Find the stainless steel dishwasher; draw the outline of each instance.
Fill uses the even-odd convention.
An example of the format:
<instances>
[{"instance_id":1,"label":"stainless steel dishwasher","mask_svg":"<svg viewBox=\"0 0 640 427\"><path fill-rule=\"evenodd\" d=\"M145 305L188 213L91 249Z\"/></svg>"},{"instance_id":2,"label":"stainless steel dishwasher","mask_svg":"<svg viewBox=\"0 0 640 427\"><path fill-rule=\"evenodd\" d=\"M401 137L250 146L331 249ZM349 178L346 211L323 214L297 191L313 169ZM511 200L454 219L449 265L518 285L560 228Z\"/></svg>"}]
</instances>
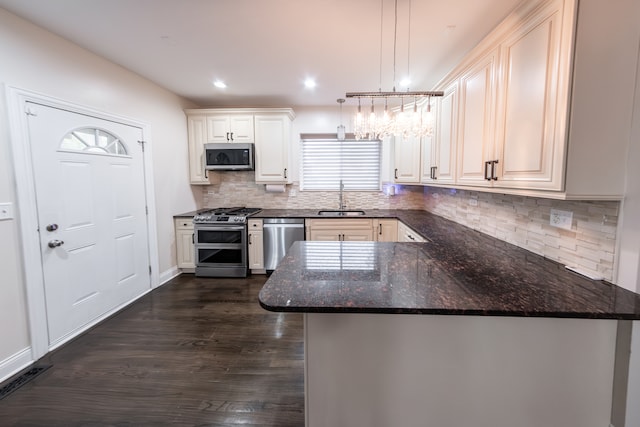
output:
<instances>
[{"instance_id":1,"label":"stainless steel dishwasher","mask_svg":"<svg viewBox=\"0 0 640 427\"><path fill-rule=\"evenodd\" d=\"M263 221L264 261L264 266L265 270L270 271L274 270L279 262L284 256L289 247L296 241L300 241L305 240L304 219L300 218L265 218Z\"/></svg>"}]
</instances>

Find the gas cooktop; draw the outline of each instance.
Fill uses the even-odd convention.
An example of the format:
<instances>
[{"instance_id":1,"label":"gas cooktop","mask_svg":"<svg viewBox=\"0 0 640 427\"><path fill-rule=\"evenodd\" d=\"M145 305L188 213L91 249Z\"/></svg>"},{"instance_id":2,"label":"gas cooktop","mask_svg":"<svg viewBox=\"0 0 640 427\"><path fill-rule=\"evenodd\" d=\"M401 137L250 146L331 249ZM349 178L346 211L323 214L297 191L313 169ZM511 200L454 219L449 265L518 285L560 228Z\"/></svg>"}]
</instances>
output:
<instances>
[{"instance_id":1,"label":"gas cooktop","mask_svg":"<svg viewBox=\"0 0 640 427\"><path fill-rule=\"evenodd\" d=\"M235 207L228 208L222 207L220 208L215 208L201 212L195 215L193 221L195 223L245 223L247 217L263 210L259 208Z\"/></svg>"}]
</instances>

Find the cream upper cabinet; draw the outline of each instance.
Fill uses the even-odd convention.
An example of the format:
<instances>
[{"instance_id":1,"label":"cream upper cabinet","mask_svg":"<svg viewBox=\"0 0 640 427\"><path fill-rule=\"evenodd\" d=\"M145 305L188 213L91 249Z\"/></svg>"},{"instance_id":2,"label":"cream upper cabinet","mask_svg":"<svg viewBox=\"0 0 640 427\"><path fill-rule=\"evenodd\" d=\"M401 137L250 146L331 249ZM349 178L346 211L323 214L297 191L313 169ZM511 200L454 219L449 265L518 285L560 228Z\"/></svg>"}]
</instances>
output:
<instances>
[{"instance_id":1,"label":"cream upper cabinet","mask_svg":"<svg viewBox=\"0 0 640 427\"><path fill-rule=\"evenodd\" d=\"M231 115L212 115L207 117L207 141L211 143L229 142L246 143L254 143L254 116L247 114L233 114Z\"/></svg>"},{"instance_id":2,"label":"cream upper cabinet","mask_svg":"<svg viewBox=\"0 0 640 427\"><path fill-rule=\"evenodd\" d=\"M207 172L204 168L204 145L207 141L206 136L207 131L206 126L206 117L201 115L188 116L187 122L188 126L188 142L189 164L189 175L191 184L207 185L210 184L209 176Z\"/></svg>"},{"instance_id":3,"label":"cream upper cabinet","mask_svg":"<svg viewBox=\"0 0 640 427\"><path fill-rule=\"evenodd\" d=\"M293 112L290 109L287 113L255 115L255 155L256 183L268 184L273 183L286 184L291 182L291 173L289 163L289 151L291 135L291 122L293 118Z\"/></svg>"},{"instance_id":4,"label":"cream upper cabinet","mask_svg":"<svg viewBox=\"0 0 640 427\"><path fill-rule=\"evenodd\" d=\"M457 133L458 103L458 90L459 84L457 80L444 88L442 98L436 99L432 107L435 112L433 136L423 138L422 156L422 183L441 184L454 184L456 180L456 155Z\"/></svg>"},{"instance_id":5,"label":"cream upper cabinet","mask_svg":"<svg viewBox=\"0 0 640 427\"><path fill-rule=\"evenodd\" d=\"M185 109L186 116L187 114L190 184L208 185L214 183L219 177L215 173L210 175L204 168L204 144L209 143L255 143L256 183L289 183L288 151L289 147L291 122L295 116L293 110L282 108L219 108L214 109Z\"/></svg>"},{"instance_id":6,"label":"cream upper cabinet","mask_svg":"<svg viewBox=\"0 0 640 427\"><path fill-rule=\"evenodd\" d=\"M562 190L566 131L566 109L568 90L569 61L565 52L570 52L571 46L563 46L562 1L553 1L533 14L525 23L512 31L500 45L501 68L497 103L498 111L496 122L496 164L490 165L494 170L494 186L546 190Z\"/></svg>"},{"instance_id":7,"label":"cream upper cabinet","mask_svg":"<svg viewBox=\"0 0 640 427\"><path fill-rule=\"evenodd\" d=\"M496 161L494 145L494 125L496 90L497 50L494 50L483 56L466 70L459 79L460 89L458 120L458 137L457 141L458 163L457 184L486 186L492 184L493 179L488 179L491 168L495 168L495 163L487 163Z\"/></svg>"},{"instance_id":8,"label":"cream upper cabinet","mask_svg":"<svg viewBox=\"0 0 640 427\"><path fill-rule=\"evenodd\" d=\"M394 171L393 175L395 183L419 183L421 176L421 138L412 136L402 136L398 135L393 137L394 145Z\"/></svg>"},{"instance_id":9,"label":"cream upper cabinet","mask_svg":"<svg viewBox=\"0 0 640 427\"><path fill-rule=\"evenodd\" d=\"M456 187L481 188L488 191L563 199L588 200L619 200L624 196L626 155L631 137L634 90L638 61L638 28L634 2L579 2L575 0L530 0L524 2L467 55L442 82L459 81L459 95L457 146ZM423 164L422 183L439 184L437 180L429 179Z\"/></svg>"},{"instance_id":10,"label":"cream upper cabinet","mask_svg":"<svg viewBox=\"0 0 640 427\"><path fill-rule=\"evenodd\" d=\"M579 1L574 55L569 57L564 50L560 57L567 61L573 57L573 72L571 80L570 117L555 124L568 131L564 192L567 198L578 199L622 199L625 193L625 175L628 149L631 139L634 102L634 90L639 60L638 55L638 1L607 2L601 1ZM565 5L566 13L573 13L576 6L569 0Z\"/></svg>"}]
</instances>

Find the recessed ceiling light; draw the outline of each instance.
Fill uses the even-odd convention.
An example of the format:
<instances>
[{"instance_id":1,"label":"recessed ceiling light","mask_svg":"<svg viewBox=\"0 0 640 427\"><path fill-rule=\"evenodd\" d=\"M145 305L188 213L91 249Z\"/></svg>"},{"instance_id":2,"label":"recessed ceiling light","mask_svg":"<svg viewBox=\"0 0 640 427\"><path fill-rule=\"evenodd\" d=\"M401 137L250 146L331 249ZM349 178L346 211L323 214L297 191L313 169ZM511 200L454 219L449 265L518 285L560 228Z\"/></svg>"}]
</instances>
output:
<instances>
[{"instance_id":1,"label":"recessed ceiling light","mask_svg":"<svg viewBox=\"0 0 640 427\"><path fill-rule=\"evenodd\" d=\"M217 80L213 83L215 87L223 89L227 87L227 86L224 82L220 80Z\"/></svg>"},{"instance_id":2,"label":"recessed ceiling light","mask_svg":"<svg viewBox=\"0 0 640 427\"><path fill-rule=\"evenodd\" d=\"M407 88L410 86L411 82L410 78L408 77L404 77L400 82L400 86L403 88Z\"/></svg>"},{"instance_id":3,"label":"recessed ceiling light","mask_svg":"<svg viewBox=\"0 0 640 427\"><path fill-rule=\"evenodd\" d=\"M306 78L304 82L305 87L308 89L312 89L316 87L316 81L312 78Z\"/></svg>"}]
</instances>

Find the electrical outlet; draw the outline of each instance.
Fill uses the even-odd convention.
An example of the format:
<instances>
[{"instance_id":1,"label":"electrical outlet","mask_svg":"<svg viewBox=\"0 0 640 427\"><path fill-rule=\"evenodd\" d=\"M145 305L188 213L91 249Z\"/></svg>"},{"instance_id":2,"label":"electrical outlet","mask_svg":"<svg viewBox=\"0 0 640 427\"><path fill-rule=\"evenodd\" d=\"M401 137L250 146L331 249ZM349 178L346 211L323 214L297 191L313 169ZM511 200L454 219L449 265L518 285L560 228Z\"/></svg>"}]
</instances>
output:
<instances>
[{"instance_id":1,"label":"electrical outlet","mask_svg":"<svg viewBox=\"0 0 640 427\"><path fill-rule=\"evenodd\" d=\"M6 220L13 219L14 215L13 214L13 204L11 203L1 203L0 206L0 220Z\"/></svg>"},{"instance_id":2,"label":"electrical outlet","mask_svg":"<svg viewBox=\"0 0 640 427\"><path fill-rule=\"evenodd\" d=\"M572 226L572 222L573 212L569 211L555 210L557 209L551 209L550 214L550 225L556 227L564 229L571 230Z\"/></svg>"},{"instance_id":3,"label":"electrical outlet","mask_svg":"<svg viewBox=\"0 0 640 427\"><path fill-rule=\"evenodd\" d=\"M469 199L468 202L470 206L478 206L478 199L473 197Z\"/></svg>"}]
</instances>

